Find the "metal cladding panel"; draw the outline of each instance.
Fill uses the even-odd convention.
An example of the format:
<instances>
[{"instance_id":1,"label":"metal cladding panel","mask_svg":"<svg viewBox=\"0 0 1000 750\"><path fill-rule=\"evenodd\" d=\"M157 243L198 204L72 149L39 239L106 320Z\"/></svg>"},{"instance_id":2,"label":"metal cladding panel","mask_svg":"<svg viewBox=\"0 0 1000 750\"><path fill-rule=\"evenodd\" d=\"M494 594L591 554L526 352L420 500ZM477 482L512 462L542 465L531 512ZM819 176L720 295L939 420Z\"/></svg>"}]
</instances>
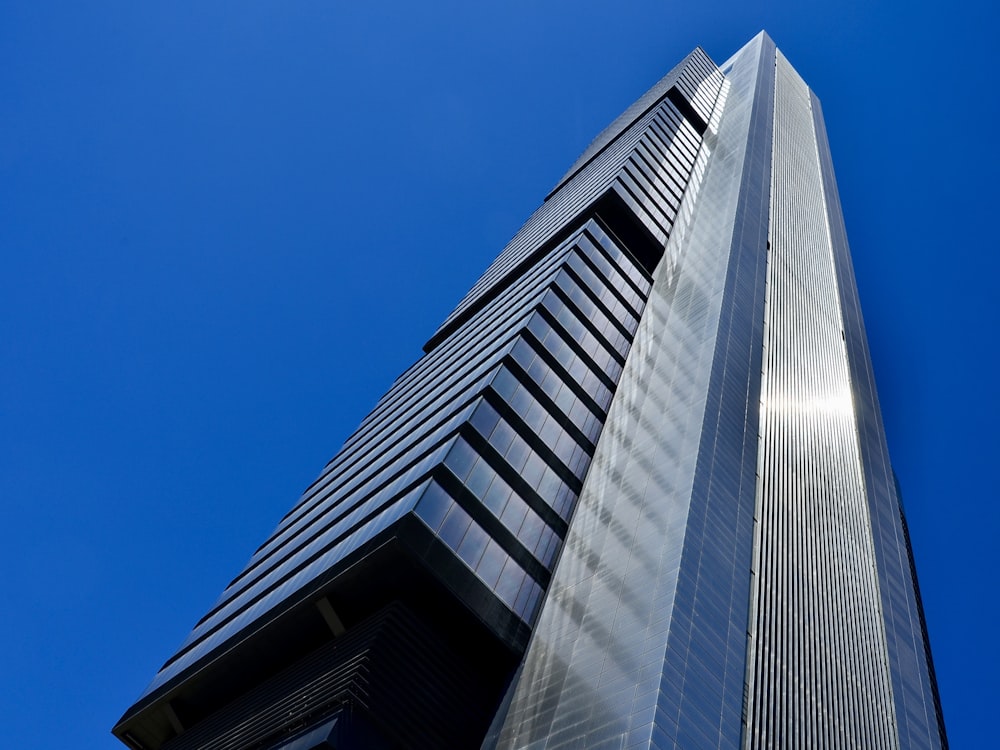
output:
<instances>
[{"instance_id":1,"label":"metal cladding panel","mask_svg":"<svg viewBox=\"0 0 1000 750\"><path fill-rule=\"evenodd\" d=\"M685 536L671 626L665 654L655 726L657 737L681 747L737 747L741 739L741 718L744 695L745 657L757 456L757 442L773 114L774 43L763 35L732 66L729 75L738 93L730 92L730 102L736 115L738 102L750 110L739 202L734 219L730 254Z\"/></svg>"},{"instance_id":2,"label":"metal cladding panel","mask_svg":"<svg viewBox=\"0 0 1000 750\"><path fill-rule=\"evenodd\" d=\"M813 94L811 102L826 197L826 206L842 313L864 475L873 533L900 744L904 748L948 748L945 729L901 501L891 466L860 305L820 102Z\"/></svg>"},{"instance_id":3,"label":"metal cladding panel","mask_svg":"<svg viewBox=\"0 0 1000 750\"><path fill-rule=\"evenodd\" d=\"M758 105L758 87L770 85L770 75L759 75L770 41L760 35L737 56L720 97L651 293L527 653L503 714L498 716L486 745L502 748L708 747L739 746L749 566L755 444L746 444L744 430L747 401L755 396L753 350L759 349L760 319L753 312L766 220L766 192L741 189L745 173L758 171L768 158L769 96ZM728 532L715 528L717 506L736 505ZM716 627L697 629L692 615L710 611ZM712 547L724 534L743 535L743 543L724 550L728 541ZM685 596L696 600L696 606L678 604Z\"/></svg>"},{"instance_id":4,"label":"metal cladding panel","mask_svg":"<svg viewBox=\"0 0 1000 750\"><path fill-rule=\"evenodd\" d=\"M774 135L759 459L754 590L751 616L747 747L895 748L898 743L871 524L856 427L854 401L809 89L779 52L776 67Z\"/></svg>"},{"instance_id":5,"label":"metal cladding panel","mask_svg":"<svg viewBox=\"0 0 1000 750\"><path fill-rule=\"evenodd\" d=\"M633 121L615 128L595 154L553 193L533 214L440 327L433 340L446 331L495 286L499 284L582 211L615 185L617 179L653 120L659 118L666 126L662 133L686 180L691 164L691 160L701 141L699 133L665 97L671 86L676 85L688 96L697 96L690 104L698 112L710 112L720 89L722 77L700 49L693 52L648 94L653 101L641 108L630 108L623 117ZM666 236L647 222L647 226L665 242Z\"/></svg>"}]
</instances>

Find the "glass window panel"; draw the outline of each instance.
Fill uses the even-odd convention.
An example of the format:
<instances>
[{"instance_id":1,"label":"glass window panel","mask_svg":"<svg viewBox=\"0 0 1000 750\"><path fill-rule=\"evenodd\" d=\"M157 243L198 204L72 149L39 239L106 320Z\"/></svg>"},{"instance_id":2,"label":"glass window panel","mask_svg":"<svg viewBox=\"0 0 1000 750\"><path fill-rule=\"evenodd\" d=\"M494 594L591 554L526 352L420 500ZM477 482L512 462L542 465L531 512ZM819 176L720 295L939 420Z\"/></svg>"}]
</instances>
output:
<instances>
[{"instance_id":1,"label":"glass window panel","mask_svg":"<svg viewBox=\"0 0 1000 750\"><path fill-rule=\"evenodd\" d=\"M489 538L485 531L475 523L471 523L465 536L459 545L457 550L459 557L465 561L474 571L483 553L486 548Z\"/></svg>"},{"instance_id":2,"label":"glass window panel","mask_svg":"<svg viewBox=\"0 0 1000 750\"><path fill-rule=\"evenodd\" d=\"M500 517L505 526L512 530L516 534L519 532L528 511L528 507L522 499L516 495L512 495L509 500Z\"/></svg>"},{"instance_id":3,"label":"glass window panel","mask_svg":"<svg viewBox=\"0 0 1000 750\"><path fill-rule=\"evenodd\" d=\"M440 529L439 536L451 549L456 549L465 535L471 523L471 519L467 513L459 506L453 504Z\"/></svg>"},{"instance_id":4,"label":"glass window panel","mask_svg":"<svg viewBox=\"0 0 1000 750\"><path fill-rule=\"evenodd\" d=\"M506 462L519 474L523 468L531 450L525 441L519 437L515 437L511 442L510 446L505 455Z\"/></svg>"},{"instance_id":5,"label":"glass window panel","mask_svg":"<svg viewBox=\"0 0 1000 750\"><path fill-rule=\"evenodd\" d=\"M474 467L470 473L465 486L479 498L484 497L491 483L494 473L493 471L483 459L479 458L475 463Z\"/></svg>"},{"instance_id":6,"label":"glass window panel","mask_svg":"<svg viewBox=\"0 0 1000 750\"><path fill-rule=\"evenodd\" d=\"M500 368L492 382L492 387L501 395L509 400L513 395L519 389L520 385L514 376L505 368Z\"/></svg>"},{"instance_id":7,"label":"glass window panel","mask_svg":"<svg viewBox=\"0 0 1000 750\"><path fill-rule=\"evenodd\" d=\"M546 568L550 568L554 560L560 541L558 536L549 529L544 535L544 540L538 552L538 558Z\"/></svg>"},{"instance_id":8,"label":"glass window panel","mask_svg":"<svg viewBox=\"0 0 1000 750\"><path fill-rule=\"evenodd\" d=\"M445 463L459 479L464 481L467 477L478 456L474 449L469 445L463 439L459 438L445 459Z\"/></svg>"},{"instance_id":9,"label":"glass window panel","mask_svg":"<svg viewBox=\"0 0 1000 750\"><path fill-rule=\"evenodd\" d=\"M528 458L522 470L521 476L530 486L535 487L537 486L544 474L545 468L544 462L538 456L534 455Z\"/></svg>"},{"instance_id":10,"label":"glass window panel","mask_svg":"<svg viewBox=\"0 0 1000 750\"><path fill-rule=\"evenodd\" d=\"M517 536L524 546L534 554L539 541L542 535L545 526L541 519L533 513L528 513Z\"/></svg>"},{"instance_id":11,"label":"glass window panel","mask_svg":"<svg viewBox=\"0 0 1000 750\"><path fill-rule=\"evenodd\" d=\"M511 445L516 440L516 434L513 428L509 424L499 419L497 424L489 438L490 444L502 455L506 455Z\"/></svg>"},{"instance_id":12,"label":"glass window panel","mask_svg":"<svg viewBox=\"0 0 1000 750\"><path fill-rule=\"evenodd\" d=\"M498 517L500 517L511 495L511 488L499 477L495 477L488 490L484 499L484 504Z\"/></svg>"},{"instance_id":13,"label":"glass window panel","mask_svg":"<svg viewBox=\"0 0 1000 750\"><path fill-rule=\"evenodd\" d=\"M526 593L522 606L522 617L525 621L530 623L533 619L536 613L541 600L542 591L539 585L529 577L527 580L527 592L522 589L522 594Z\"/></svg>"},{"instance_id":14,"label":"glass window panel","mask_svg":"<svg viewBox=\"0 0 1000 750\"><path fill-rule=\"evenodd\" d=\"M525 577L525 573L512 559L508 557L505 563L497 584L494 590L499 598L512 608Z\"/></svg>"},{"instance_id":15,"label":"glass window panel","mask_svg":"<svg viewBox=\"0 0 1000 750\"><path fill-rule=\"evenodd\" d=\"M491 405L484 401L479 404L470 420L470 422L483 437L489 438L499 420L499 415Z\"/></svg>"},{"instance_id":16,"label":"glass window panel","mask_svg":"<svg viewBox=\"0 0 1000 750\"><path fill-rule=\"evenodd\" d=\"M497 542L493 539L489 539L481 559L475 571L492 590L495 587L500 577L507 555Z\"/></svg>"},{"instance_id":17,"label":"glass window panel","mask_svg":"<svg viewBox=\"0 0 1000 750\"><path fill-rule=\"evenodd\" d=\"M435 482L431 482L418 502L416 508L417 515L435 532L439 529L453 502L449 495Z\"/></svg>"},{"instance_id":18,"label":"glass window panel","mask_svg":"<svg viewBox=\"0 0 1000 750\"><path fill-rule=\"evenodd\" d=\"M525 575L522 585L514 602L513 609L524 619L529 619L528 611L530 608L533 596L534 590L538 588L534 581L529 577Z\"/></svg>"}]
</instances>

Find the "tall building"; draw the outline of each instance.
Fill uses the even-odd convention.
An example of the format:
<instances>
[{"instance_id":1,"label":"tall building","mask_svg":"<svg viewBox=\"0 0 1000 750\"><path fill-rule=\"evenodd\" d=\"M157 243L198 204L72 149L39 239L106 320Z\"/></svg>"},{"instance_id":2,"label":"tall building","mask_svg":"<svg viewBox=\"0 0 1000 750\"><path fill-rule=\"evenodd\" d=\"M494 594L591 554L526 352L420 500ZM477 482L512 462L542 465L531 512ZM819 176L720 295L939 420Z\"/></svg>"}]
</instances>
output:
<instances>
[{"instance_id":1,"label":"tall building","mask_svg":"<svg viewBox=\"0 0 1000 750\"><path fill-rule=\"evenodd\" d=\"M936 748L947 746L900 497L889 458L819 101L763 32L720 67L697 48L598 136L427 343L424 356L400 376L113 730L136 749L499 748Z\"/></svg>"}]
</instances>

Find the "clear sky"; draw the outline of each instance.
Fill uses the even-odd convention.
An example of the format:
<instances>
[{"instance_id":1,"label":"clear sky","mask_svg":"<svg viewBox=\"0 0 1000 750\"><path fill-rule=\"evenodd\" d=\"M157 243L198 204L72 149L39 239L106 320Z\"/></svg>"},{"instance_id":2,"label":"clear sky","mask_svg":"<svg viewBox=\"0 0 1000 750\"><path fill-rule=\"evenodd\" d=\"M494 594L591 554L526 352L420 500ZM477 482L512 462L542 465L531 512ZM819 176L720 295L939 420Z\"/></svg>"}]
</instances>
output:
<instances>
[{"instance_id":1,"label":"clear sky","mask_svg":"<svg viewBox=\"0 0 1000 750\"><path fill-rule=\"evenodd\" d=\"M108 730L381 394L595 134L697 44L720 63L764 27L823 101L894 464L902 483L949 734L954 748L995 746L1000 641L997 637L998 499L998 151L994 57L1000 25L991 4L845 0L825 3L779 2L345 2L341 0L174 0L170 2L0 0L0 506L3 514L0 696L5 748L117 748Z\"/></svg>"}]
</instances>

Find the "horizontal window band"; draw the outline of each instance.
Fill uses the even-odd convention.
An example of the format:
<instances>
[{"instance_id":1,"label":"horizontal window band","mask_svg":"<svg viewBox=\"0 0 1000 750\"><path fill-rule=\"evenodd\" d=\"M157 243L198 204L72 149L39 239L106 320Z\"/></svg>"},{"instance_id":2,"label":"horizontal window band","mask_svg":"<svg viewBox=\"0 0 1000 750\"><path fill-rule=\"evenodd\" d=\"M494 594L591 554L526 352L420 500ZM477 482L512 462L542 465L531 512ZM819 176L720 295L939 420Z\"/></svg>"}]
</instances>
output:
<instances>
[{"instance_id":1,"label":"horizontal window band","mask_svg":"<svg viewBox=\"0 0 1000 750\"><path fill-rule=\"evenodd\" d=\"M564 269L551 290L566 305L571 307L571 310L611 353L624 364L631 335L605 306L569 268ZM620 341L616 341L612 332L616 333Z\"/></svg>"},{"instance_id":2,"label":"horizontal window band","mask_svg":"<svg viewBox=\"0 0 1000 750\"><path fill-rule=\"evenodd\" d=\"M514 490L560 537L564 538L568 527L566 522L523 478L488 441L480 432L469 424L460 431L460 435ZM560 477L570 490L578 496L583 484L550 453L550 466ZM547 463L546 456L539 454Z\"/></svg>"},{"instance_id":3,"label":"horizontal window band","mask_svg":"<svg viewBox=\"0 0 1000 750\"><path fill-rule=\"evenodd\" d=\"M551 415L558 421L565 431L569 433L585 450L592 454L596 448L596 444L576 426L564 412L556 404L545 390L533 380L517 361L512 358L504 361L503 366L536 400ZM588 404L584 404L597 420L603 425L604 417L598 412L593 412Z\"/></svg>"},{"instance_id":4,"label":"horizontal window band","mask_svg":"<svg viewBox=\"0 0 1000 750\"><path fill-rule=\"evenodd\" d=\"M593 359L593 353L587 351L565 328L551 311L544 306L540 306L536 311L538 315L583 361L587 363L591 370L606 387L613 392L617 386L617 378L610 377ZM608 350L607 355L620 369L624 363L614 358Z\"/></svg>"},{"instance_id":5,"label":"horizontal window band","mask_svg":"<svg viewBox=\"0 0 1000 750\"><path fill-rule=\"evenodd\" d=\"M485 507L479 498L462 484L447 466L442 465L433 473L433 478L459 506L463 508L484 531L500 545L503 550L529 574L543 589L547 587L552 576L521 542L516 535Z\"/></svg>"},{"instance_id":6,"label":"horizontal window band","mask_svg":"<svg viewBox=\"0 0 1000 750\"><path fill-rule=\"evenodd\" d=\"M604 421L606 412L587 390L582 387L567 371L564 364L551 354L541 343L531 330L525 330L522 335L522 339L546 365L556 373L573 391L576 396L589 408ZM580 361L591 371L596 373L590 365L583 360ZM614 388L609 388L610 393L614 393Z\"/></svg>"}]
</instances>

